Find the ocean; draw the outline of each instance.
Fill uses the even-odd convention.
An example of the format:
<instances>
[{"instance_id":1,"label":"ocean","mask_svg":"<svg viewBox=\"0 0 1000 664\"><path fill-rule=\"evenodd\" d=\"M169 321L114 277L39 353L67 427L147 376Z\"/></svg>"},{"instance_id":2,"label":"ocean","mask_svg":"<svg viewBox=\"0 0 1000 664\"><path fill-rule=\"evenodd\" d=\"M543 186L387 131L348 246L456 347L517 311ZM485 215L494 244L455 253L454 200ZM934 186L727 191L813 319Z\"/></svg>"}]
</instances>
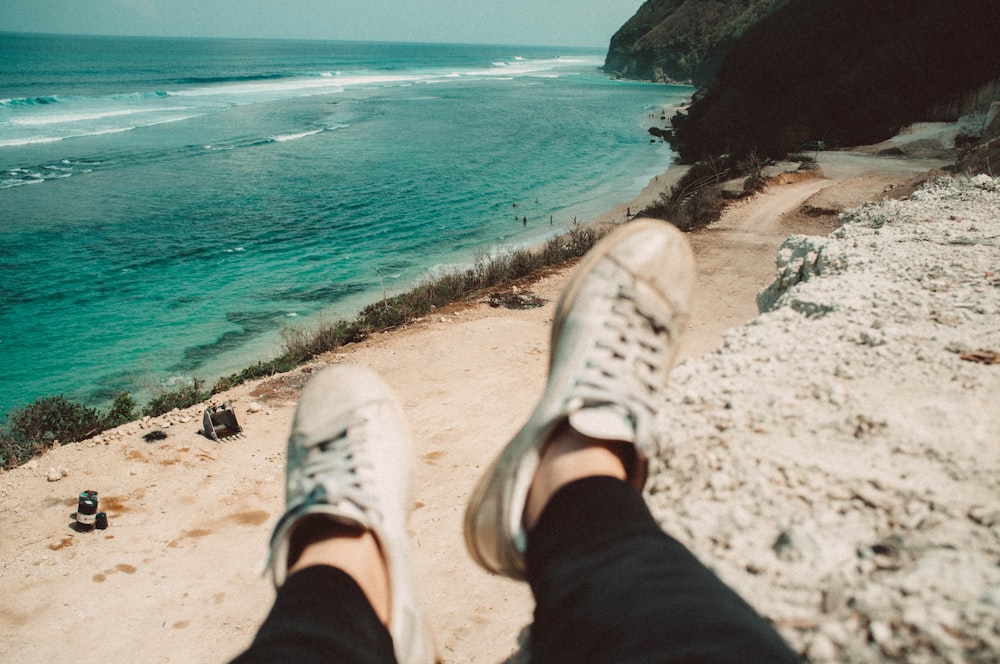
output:
<instances>
[{"instance_id":1,"label":"ocean","mask_svg":"<svg viewBox=\"0 0 1000 664\"><path fill-rule=\"evenodd\" d=\"M673 159L668 145L649 142L650 115L687 97L692 89L615 80L599 71L605 53L599 49L297 41L136 38L0 34L0 415L40 397L60 395L99 407L123 390L142 397L196 377L209 382L280 353L282 329L351 318L363 305L405 290L439 270L471 263L477 254L536 243L631 198Z\"/></svg>"}]
</instances>

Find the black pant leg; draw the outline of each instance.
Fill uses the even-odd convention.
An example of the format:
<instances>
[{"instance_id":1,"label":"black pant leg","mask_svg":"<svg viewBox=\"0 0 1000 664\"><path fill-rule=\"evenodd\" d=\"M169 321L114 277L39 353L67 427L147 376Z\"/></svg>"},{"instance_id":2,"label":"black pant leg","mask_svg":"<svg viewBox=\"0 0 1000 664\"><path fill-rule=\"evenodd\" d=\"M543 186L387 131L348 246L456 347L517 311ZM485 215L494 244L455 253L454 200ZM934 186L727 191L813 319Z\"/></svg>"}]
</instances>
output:
<instances>
[{"instance_id":1,"label":"black pant leg","mask_svg":"<svg viewBox=\"0 0 1000 664\"><path fill-rule=\"evenodd\" d=\"M640 494L624 482L607 477L581 479L564 487L553 496L528 539L527 562L529 579L536 601L531 647L533 662L647 662L651 663L684 662L780 663L800 661L767 622L701 563L685 547L658 528Z\"/></svg>"},{"instance_id":2,"label":"black pant leg","mask_svg":"<svg viewBox=\"0 0 1000 664\"><path fill-rule=\"evenodd\" d=\"M337 662L368 664L392 663L396 661L390 633L380 621L363 592L354 579L340 569L323 565L304 569L292 575L278 591L275 603L248 650L233 660L233 664L272 663L278 662L302 664Z\"/></svg>"}]
</instances>

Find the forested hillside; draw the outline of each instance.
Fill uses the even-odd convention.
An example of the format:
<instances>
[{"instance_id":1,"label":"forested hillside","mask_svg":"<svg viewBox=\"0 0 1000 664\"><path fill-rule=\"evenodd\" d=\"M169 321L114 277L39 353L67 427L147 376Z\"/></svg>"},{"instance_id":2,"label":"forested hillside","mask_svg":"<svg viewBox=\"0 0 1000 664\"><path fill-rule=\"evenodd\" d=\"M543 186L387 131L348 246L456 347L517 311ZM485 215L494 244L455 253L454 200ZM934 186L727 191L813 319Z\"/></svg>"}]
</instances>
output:
<instances>
[{"instance_id":1,"label":"forested hillside","mask_svg":"<svg viewBox=\"0 0 1000 664\"><path fill-rule=\"evenodd\" d=\"M691 106L689 114L674 117L672 142L685 162L723 153L741 155L753 150L763 155L777 156L806 141L821 140L830 145L854 145L882 141L904 125L927 118L930 110L1000 77L1000 3L995 0L879 0L792 0L756 24L733 46L704 94Z\"/></svg>"}]
</instances>

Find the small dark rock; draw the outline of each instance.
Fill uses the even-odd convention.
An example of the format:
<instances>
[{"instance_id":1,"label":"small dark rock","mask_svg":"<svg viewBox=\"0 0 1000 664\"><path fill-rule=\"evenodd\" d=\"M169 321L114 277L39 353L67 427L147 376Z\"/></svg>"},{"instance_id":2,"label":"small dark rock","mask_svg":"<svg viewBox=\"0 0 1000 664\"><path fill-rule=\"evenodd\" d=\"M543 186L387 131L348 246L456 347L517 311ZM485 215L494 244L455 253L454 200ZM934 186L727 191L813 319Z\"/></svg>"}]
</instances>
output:
<instances>
[{"instance_id":1,"label":"small dark rock","mask_svg":"<svg viewBox=\"0 0 1000 664\"><path fill-rule=\"evenodd\" d=\"M143 438L146 442L153 442L166 439L167 435L164 431L160 430L154 430L144 435Z\"/></svg>"}]
</instances>

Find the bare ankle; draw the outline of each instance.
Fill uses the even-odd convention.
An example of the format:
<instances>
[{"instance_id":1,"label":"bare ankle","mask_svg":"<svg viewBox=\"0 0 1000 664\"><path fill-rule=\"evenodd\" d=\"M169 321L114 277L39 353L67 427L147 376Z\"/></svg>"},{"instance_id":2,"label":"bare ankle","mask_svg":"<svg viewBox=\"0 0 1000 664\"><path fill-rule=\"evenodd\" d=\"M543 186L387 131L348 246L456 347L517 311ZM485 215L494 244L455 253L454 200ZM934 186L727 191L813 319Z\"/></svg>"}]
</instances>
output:
<instances>
[{"instance_id":1,"label":"bare ankle","mask_svg":"<svg viewBox=\"0 0 1000 664\"><path fill-rule=\"evenodd\" d=\"M524 515L524 526L529 530L535 526L550 498L562 487L574 481L588 477L607 476L623 480L627 478L626 464L619 453L622 448L632 451L632 446L612 441L605 441L584 436L564 423L555 432L544 450L528 494Z\"/></svg>"},{"instance_id":2,"label":"bare ankle","mask_svg":"<svg viewBox=\"0 0 1000 664\"><path fill-rule=\"evenodd\" d=\"M318 566L335 567L350 575L361 588L383 624L389 625L391 606L389 576L383 555L376 539L370 531L342 525L324 517L311 517L302 526L302 531L294 534L289 559L288 576L309 567Z\"/></svg>"}]
</instances>

